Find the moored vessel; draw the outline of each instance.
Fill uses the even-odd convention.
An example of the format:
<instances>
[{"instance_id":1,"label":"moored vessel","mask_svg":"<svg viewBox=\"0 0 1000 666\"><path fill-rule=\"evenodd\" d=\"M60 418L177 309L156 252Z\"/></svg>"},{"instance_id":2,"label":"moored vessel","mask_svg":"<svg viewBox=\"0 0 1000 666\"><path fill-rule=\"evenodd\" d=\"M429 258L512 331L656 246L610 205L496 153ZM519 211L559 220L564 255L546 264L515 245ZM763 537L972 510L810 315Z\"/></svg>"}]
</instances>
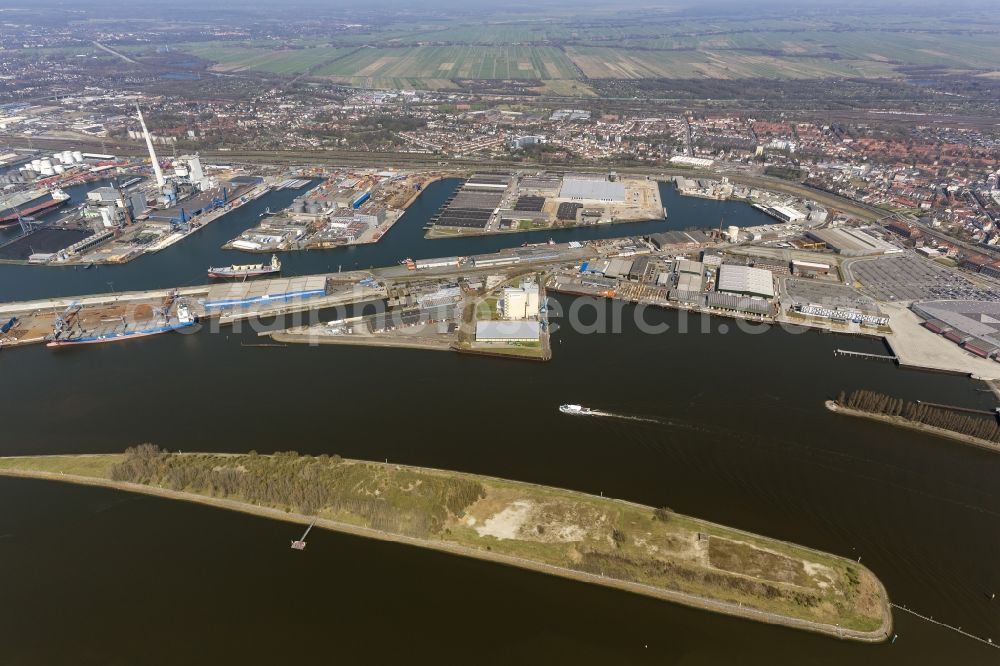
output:
<instances>
[{"instance_id":1,"label":"moored vessel","mask_svg":"<svg viewBox=\"0 0 1000 666\"><path fill-rule=\"evenodd\" d=\"M281 269L281 263L276 254L272 256L270 263L266 264L261 263L257 264L233 265L226 267L210 267L208 270L208 276L212 278L225 279L254 277L271 274L279 273Z\"/></svg>"},{"instance_id":2,"label":"moored vessel","mask_svg":"<svg viewBox=\"0 0 1000 666\"><path fill-rule=\"evenodd\" d=\"M18 224L18 218L31 216L38 217L59 208L70 200L70 195L58 188L50 190L46 189L37 189L19 193L0 199L0 203L3 207L0 211L0 227Z\"/></svg>"},{"instance_id":3,"label":"moored vessel","mask_svg":"<svg viewBox=\"0 0 1000 666\"><path fill-rule=\"evenodd\" d=\"M102 324L90 330L84 330L80 324L79 313L82 308L77 304L69 307L57 320L56 328L48 338L47 347L59 347L88 344L96 344L121 341L166 333L192 327L197 323L197 319L185 303L177 303L174 314L162 316L153 321L141 323L131 322L123 316L103 321Z\"/></svg>"}]
</instances>

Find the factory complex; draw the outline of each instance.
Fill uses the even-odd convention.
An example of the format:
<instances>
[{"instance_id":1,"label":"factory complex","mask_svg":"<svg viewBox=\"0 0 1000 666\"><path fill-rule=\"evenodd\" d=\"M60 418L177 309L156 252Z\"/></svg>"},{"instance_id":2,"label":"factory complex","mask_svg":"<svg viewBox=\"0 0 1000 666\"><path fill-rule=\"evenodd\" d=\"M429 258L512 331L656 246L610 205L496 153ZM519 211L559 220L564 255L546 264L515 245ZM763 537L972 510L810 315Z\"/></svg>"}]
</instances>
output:
<instances>
[{"instance_id":1,"label":"factory complex","mask_svg":"<svg viewBox=\"0 0 1000 666\"><path fill-rule=\"evenodd\" d=\"M316 171L313 175L319 179L318 185L297 198L285 210L266 214L258 225L242 233L225 244L224 248L252 252L270 253L277 251L322 249L376 242L396 223L426 185L438 179L441 174L426 172L404 172L393 170L359 169L336 169L331 171Z\"/></svg>"},{"instance_id":2,"label":"factory complex","mask_svg":"<svg viewBox=\"0 0 1000 666\"><path fill-rule=\"evenodd\" d=\"M622 177L613 172L604 174L539 172L528 174L493 173L477 173L468 178L456 194L448 200L435 218L428 234L428 238L537 230L630 221L656 220L665 217L657 182L648 178Z\"/></svg>"},{"instance_id":3,"label":"factory complex","mask_svg":"<svg viewBox=\"0 0 1000 666\"><path fill-rule=\"evenodd\" d=\"M23 195L8 202L22 233L0 247L0 260L38 264L114 264L128 262L143 254L161 250L181 240L224 214L269 191L272 184L259 177L241 175L228 168L206 168L197 154L180 155L171 160L169 169L165 169L157 156L138 105L136 111L149 151L152 174L149 179L139 170L120 164L113 155L94 155L68 151L57 154L62 164L54 165L48 160L39 160L39 175L44 176L51 170L55 178L68 178L67 183L83 182L118 175L117 181L89 190L83 202L69 202L70 197L60 189L32 191L28 200ZM47 209L70 203L77 204L58 219L46 222L35 219L35 209ZM17 173L34 173L35 164L34 159ZM103 162L103 166L88 166L97 157Z\"/></svg>"}]
</instances>

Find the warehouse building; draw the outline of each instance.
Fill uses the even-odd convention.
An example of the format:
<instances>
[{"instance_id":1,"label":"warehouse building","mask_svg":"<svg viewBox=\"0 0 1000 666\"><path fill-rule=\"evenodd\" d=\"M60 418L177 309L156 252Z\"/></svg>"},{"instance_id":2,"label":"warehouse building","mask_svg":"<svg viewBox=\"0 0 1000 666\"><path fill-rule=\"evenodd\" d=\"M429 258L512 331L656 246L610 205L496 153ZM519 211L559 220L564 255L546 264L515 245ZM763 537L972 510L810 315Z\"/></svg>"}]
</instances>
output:
<instances>
[{"instance_id":1,"label":"warehouse building","mask_svg":"<svg viewBox=\"0 0 1000 666\"><path fill-rule=\"evenodd\" d=\"M469 178L463 185L463 189L494 190L506 190L511 180L510 174L492 173L476 173Z\"/></svg>"},{"instance_id":2,"label":"warehouse building","mask_svg":"<svg viewBox=\"0 0 1000 666\"><path fill-rule=\"evenodd\" d=\"M771 311L770 303L765 299L756 297L739 295L730 293L713 292L706 295L706 302L707 306L717 309L735 312L763 315L769 315Z\"/></svg>"},{"instance_id":3,"label":"warehouse building","mask_svg":"<svg viewBox=\"0 0 1000 666\"><path fill-rule=\"evenodd\" d=\"M540 336L540 325L538 321L525 321L477 321L476 328L476 342L520 342L537 341Z\"/></svg>"},{"instance_id":4,"label":"warehouse building","mask_svg":"<svg viewBox=\"0 0 1000 666\"><path fill-rule=\"evenodd\" d=\"M471 258L472 263L475 268L488 268L498 266L503 266L516 264L520 262L520 257L516 255L502 255L488 254L486 255L476 255Z\"/></svg>"},{"instance_id":5,"label":"warehouse building","mask_svg":"<svg viewBox=\"0 0 1000 666\"><path fill-rule=\"evenodd\" d=\"M863 312L854 308L831 307L819 304L804 304L796 306L796 310L803 314L843 322L853 322L873 326L888 326L889 318L882 315Z\"/></svg>"},{"instance_id":6,"label":"warehouse building","mask_svg":"<svg viewBox=\"0 0 1000 666\"><path fill-rule=\"evenodd\" d=\"M603 272L607 277L616 278L624 278L628 276L632 268L633 262L632 260L620 258L612 258Z\"/></svg>"},{"instance_id":7,"label":"warehouse building","mask_svg":"<svg viewBox=\"0 0 1000 666\"><path fill-rule=\"evenodd\" d=\"M753 296L760 296L766 298L774 298L774 289L773 274L767 270L738 265L723 264L719 269L717 291Z\"/></svg>"},{"instance_id":8,"label":"warehouse building","mask_svg":"<svg viewBox=\"0 0 1000 666\"><path fill-rule=\"evenodd\" d=\"M773 206L763 207L763 211L775 218L787 223L800 222L807 218L807 213L787 205L777 205Z\"/></svg>"},{"instance_id":9,"label":"warehouse building","mask_svg":"<svg viewBox=\"0 0 1000 666\"><path fill-rule=\"evenodd\" d=\"M984 301L954 300L941 300L913 304L910 309L925 320L924 325L927 329L940 334L974 354L986 358L997 355L997 351L1000 347L1000 303Z\"/></svg>"},{"instance_id":10,"label":"warehouse building","mask_svg":"<svg viewBox=\"0 0 1000 666\"><path fill-rule=\"evenodd\" d=\"M576 200L587 200L607 202L625 202L625 185L621 182L614 182L607 180L600 180L575 177L565 177L560 192L560 198Z\"/></svg>"},{"instance_id":11,"label":"warehouse building","mask_svg":"<svg viewBox=\"0 0 1000 666\"><path fill-rule=\"evenodd\" d=\"M507 287L502 290L502 306L503 318L509 320L522 320L537 317L539 310L539 285L530 281L522 287Z\"/></svg>"},{"instance_id":12,"label":"warehouse building","mask_svg":"<svg viewBox=\"0 0 1000 666\"><path fill-rule=\"evenodd\" d=\"M888 242L873 236L859 229L847 227L833 228L809 231L806 235L810 239L824 243L836 252L848 256L864 256L884 254L901 253L902 249Z\"/></svg>"},{"instance_id":13,"label":"warehouse building","mask_svg":"<svg viewBox=\"0 0 1000 666\"><path fill-rule=\"evenodd\" d=\"M681 274L692 274L700 276L704 273L704 265L702 262L698 262L687 259L682 259L678 264L677 272Z\"/></svg>"},{"instance_id":14,"label":"warehouse building","mask_svg":"<svg viewBox=\"0 0 1000 666\"><path fill-rule=\"evenodd\" d=\"M754 258L752 264L754 268L756 268L770 271L776 275L790 275L789 262L776 259L766 258Z\"/></svg>"},{"instance_id":15,"label":"warehouse building","mask_svg":"<svg viewBox=\"0 0 1000 666\"><path fill-rule=\"evenodd\" d=\"M797 260L792 260L792 272L796 275L800 276L827 275L831 273L831 266L827 264L822 263Z\"/></svg>"}]
</instances>

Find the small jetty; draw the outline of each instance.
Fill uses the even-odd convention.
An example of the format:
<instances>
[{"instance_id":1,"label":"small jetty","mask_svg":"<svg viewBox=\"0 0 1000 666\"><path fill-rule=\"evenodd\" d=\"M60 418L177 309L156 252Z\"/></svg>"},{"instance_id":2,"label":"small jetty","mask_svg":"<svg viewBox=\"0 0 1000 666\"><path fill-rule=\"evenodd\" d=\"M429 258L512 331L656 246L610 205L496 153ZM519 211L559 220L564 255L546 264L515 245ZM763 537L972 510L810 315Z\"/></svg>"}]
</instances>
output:
<instances>
[{"instance_id":1,"label":"small jetty","mask_svg":"<svg viewBox=\"0 0 1000 666\"><path fill-rule=\"evenodd\" d=\"M878 354L839 349L834 349L834 356L840 356L870 360L898 363L898 357L891 355Z\"/></svg>"},{"instance_id":2,"label":"small jetty","mask_svg":"<svg viewBox=\"0 0 1000 666\"><path fill-rule=\"evenodd\" d=\"M315 517L306 529L302 536L299 540L293 540L291 543L291 548L294 550L304 551L306 547L306 538L312 528L316 522Z\"/></svg>"}]
</instances>

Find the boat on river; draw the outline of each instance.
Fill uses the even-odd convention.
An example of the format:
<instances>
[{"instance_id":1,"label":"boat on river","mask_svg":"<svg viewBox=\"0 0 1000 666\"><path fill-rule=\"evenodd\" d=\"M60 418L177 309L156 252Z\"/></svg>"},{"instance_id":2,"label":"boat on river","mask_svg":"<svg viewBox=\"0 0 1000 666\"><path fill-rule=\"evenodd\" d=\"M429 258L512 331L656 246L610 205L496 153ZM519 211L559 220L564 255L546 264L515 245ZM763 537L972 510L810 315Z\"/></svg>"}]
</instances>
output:
<instances>
[{"instance_id":1,"label":"boat on river","mask_svg":"<svg viewBox=\"0 0 1000 666\"><path fill-rule=\"evenodd\" d=\"M559 411L566 414L575 415L591 415L595 412L592 409L575 404L564 404L559 407Z\"/></svg>"}]
</instances>

